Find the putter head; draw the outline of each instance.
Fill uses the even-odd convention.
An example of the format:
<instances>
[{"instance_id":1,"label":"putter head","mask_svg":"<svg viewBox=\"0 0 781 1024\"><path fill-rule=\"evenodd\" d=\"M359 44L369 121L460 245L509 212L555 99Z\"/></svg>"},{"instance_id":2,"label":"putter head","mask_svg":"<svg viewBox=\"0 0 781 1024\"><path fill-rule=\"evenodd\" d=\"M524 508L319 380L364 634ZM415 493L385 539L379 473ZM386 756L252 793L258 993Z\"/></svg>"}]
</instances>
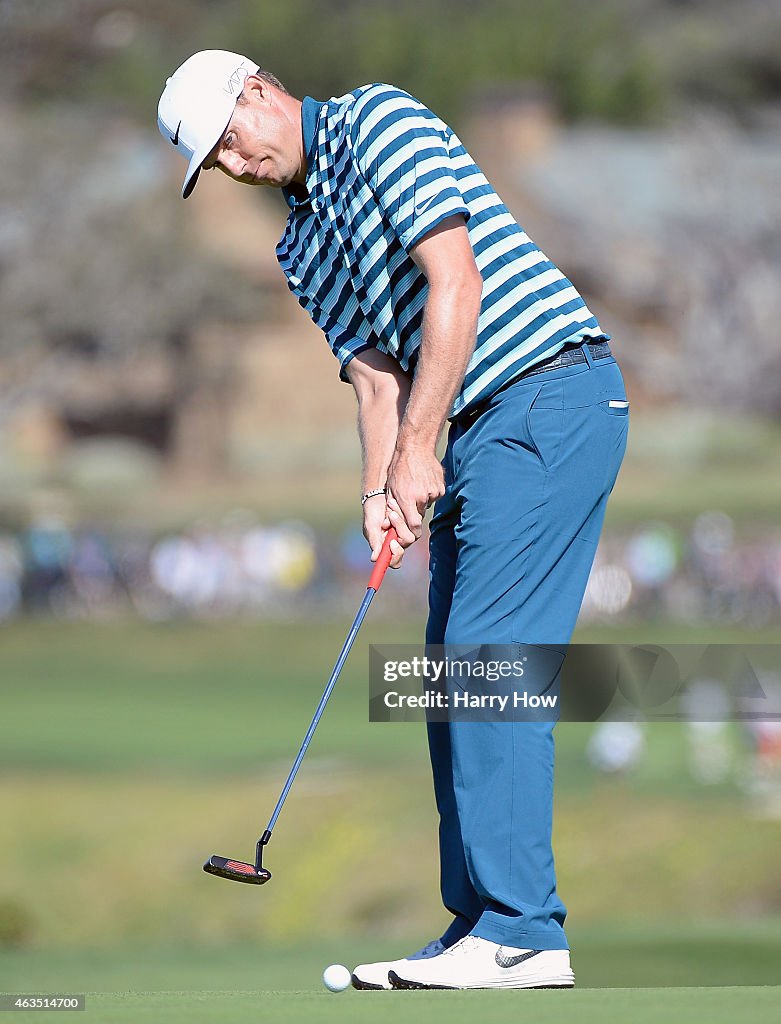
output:
<instances>
[{"instance_id":1,"label":"putter head","mask_svg":"<svg viewBox=\"0 0 781 1024\"><path fill-rule=\"evenodd\" d=\"M272 877L270 872L264 868L256 869L254 865L249 863L228 859L213 855L203 864L203 871L227 879L245 883L261 885L269 881Z\"/></svg>"}]
</instances>

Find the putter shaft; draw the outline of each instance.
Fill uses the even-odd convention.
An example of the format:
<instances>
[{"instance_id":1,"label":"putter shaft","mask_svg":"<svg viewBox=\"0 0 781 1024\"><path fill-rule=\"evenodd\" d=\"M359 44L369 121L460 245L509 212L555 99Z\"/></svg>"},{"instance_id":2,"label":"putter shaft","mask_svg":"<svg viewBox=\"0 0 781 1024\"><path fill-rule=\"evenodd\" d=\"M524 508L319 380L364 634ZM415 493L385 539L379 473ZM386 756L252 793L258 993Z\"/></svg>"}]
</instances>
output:
<instances>
[{"instance_id":1,"label":"putter shaft","mask_svg":"<svg viewBox=\"0 0 781 1024\"><path fill-rule=\"evenodd\" d=\"M381 584L392 557L390 543L398 538L396 532L392 527L386 535L380 554L373 568L365 594L329 679L269 821L267 828L257 842L254 869L254 875L251 865L214 856L204 864L204 871L234 880L262 884L272 876L262 865L263 850L269 841L277 819L343 667L374 596Z\"/></svg>"},{"instance_id":2,"label":"putter shaft","mask_svg":"<svg viewBox=\"0 0 781 1024\"><path fill-rule=\"evenodd\" d=\"M264 837L267 837L263 843L263 836L258 844L258 850L267 843L283 805L321 717L337 681L342 668L376 591L370 586L367 590L352 626L339 655L333 670L281 793L268 824Z\"/></svg>"}]
</instances>

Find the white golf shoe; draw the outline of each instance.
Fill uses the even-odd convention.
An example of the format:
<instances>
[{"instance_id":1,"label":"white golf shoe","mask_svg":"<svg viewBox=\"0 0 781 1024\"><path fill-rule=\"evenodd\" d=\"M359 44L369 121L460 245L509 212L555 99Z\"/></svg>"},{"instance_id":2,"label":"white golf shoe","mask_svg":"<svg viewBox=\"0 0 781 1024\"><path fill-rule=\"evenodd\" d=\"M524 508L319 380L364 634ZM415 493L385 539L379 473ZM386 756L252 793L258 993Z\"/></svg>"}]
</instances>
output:
<instances>
[{"instance_id":1,"label":"white golf shoe","mask_svg":"<svg viewBox=\"0 0 781 1024\"><path fill-rule=\"evenodd\" d=\"M388 975L390 970L403 969L410 963L436 956L445 951L446 947L442 943L440 939L434 939L420 950L405 958L389 961L364 964L355 967L352 973L352 984L354 988L365 990L390 990L391 986Z\"/></svg>"},{"instance_id":2,"label":"white golf shoe","mask_svg":"<svg viewBox=\"0 0 781 1024\"><path fill-rule=\"evenodd\" d=\"M570 965L569 950L530 950L501 945L473 935L468 935L448 949L429 959L417 961L405 960L396 965L389 965L389 976L392 987L396 989L473 989L496 988L572 988L575 981Z\"/></svg>"}]
</instances>

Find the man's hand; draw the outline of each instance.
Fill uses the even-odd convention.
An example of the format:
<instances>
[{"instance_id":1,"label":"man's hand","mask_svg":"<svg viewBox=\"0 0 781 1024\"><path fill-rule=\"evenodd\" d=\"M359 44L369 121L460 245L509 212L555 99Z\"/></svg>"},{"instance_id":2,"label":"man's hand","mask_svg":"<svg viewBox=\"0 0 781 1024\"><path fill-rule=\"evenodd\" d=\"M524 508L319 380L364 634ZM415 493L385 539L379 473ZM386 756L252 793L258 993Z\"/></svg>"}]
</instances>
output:
<instances>
[{"instance_id":1,"label":"man's hand","mask_svg":"<svg viewBox=\"0 0 781 1024\"><path fill-rule=\"evenodd\" d=\"M389 522L397 531L401 545L406 548L420 538L425 510L446 492L443 469L434 452L425 448L415 449L400 449L395 452L389 468L387 484L387 501Z\"/></svg>"},{"instance_id":2,"label":"man's hand","mask_svg":"<svg viewBox=\"0 0 781 1024\"><path fill-rule=\"evenodd\" d=\"M392 524L388 514L385 495L376 495L366 501L363 507L363 533L371 549L371 561L375 562L380 554L387 532ZM390 564L390 568L399 568L403 557L403 546L397 541L391 541L391 548L392 556Z\"/></svg>"}]
</instances>

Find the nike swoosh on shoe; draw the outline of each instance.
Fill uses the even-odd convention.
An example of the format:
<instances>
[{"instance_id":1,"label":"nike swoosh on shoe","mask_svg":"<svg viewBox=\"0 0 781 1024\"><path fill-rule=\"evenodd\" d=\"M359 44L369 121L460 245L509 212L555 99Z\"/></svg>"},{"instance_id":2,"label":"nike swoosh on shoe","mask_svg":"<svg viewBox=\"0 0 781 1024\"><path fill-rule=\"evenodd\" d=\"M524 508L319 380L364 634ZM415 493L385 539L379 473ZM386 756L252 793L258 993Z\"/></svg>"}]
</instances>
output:
<instances>
[{"instance_id":1,"label":"nike swoosh on shoe","mask_svg":"<svg viewBox=\"0 0 781 1024\"><path fill-rule=\"evenodd\" d=\"M503 947L500 946L495 955L495 961L497 965L502 968L512 968L529 959L539 954L541 950L529 950L522 954L514 956L505 956L502 951Z\"/></svg>"}]
</instances>

